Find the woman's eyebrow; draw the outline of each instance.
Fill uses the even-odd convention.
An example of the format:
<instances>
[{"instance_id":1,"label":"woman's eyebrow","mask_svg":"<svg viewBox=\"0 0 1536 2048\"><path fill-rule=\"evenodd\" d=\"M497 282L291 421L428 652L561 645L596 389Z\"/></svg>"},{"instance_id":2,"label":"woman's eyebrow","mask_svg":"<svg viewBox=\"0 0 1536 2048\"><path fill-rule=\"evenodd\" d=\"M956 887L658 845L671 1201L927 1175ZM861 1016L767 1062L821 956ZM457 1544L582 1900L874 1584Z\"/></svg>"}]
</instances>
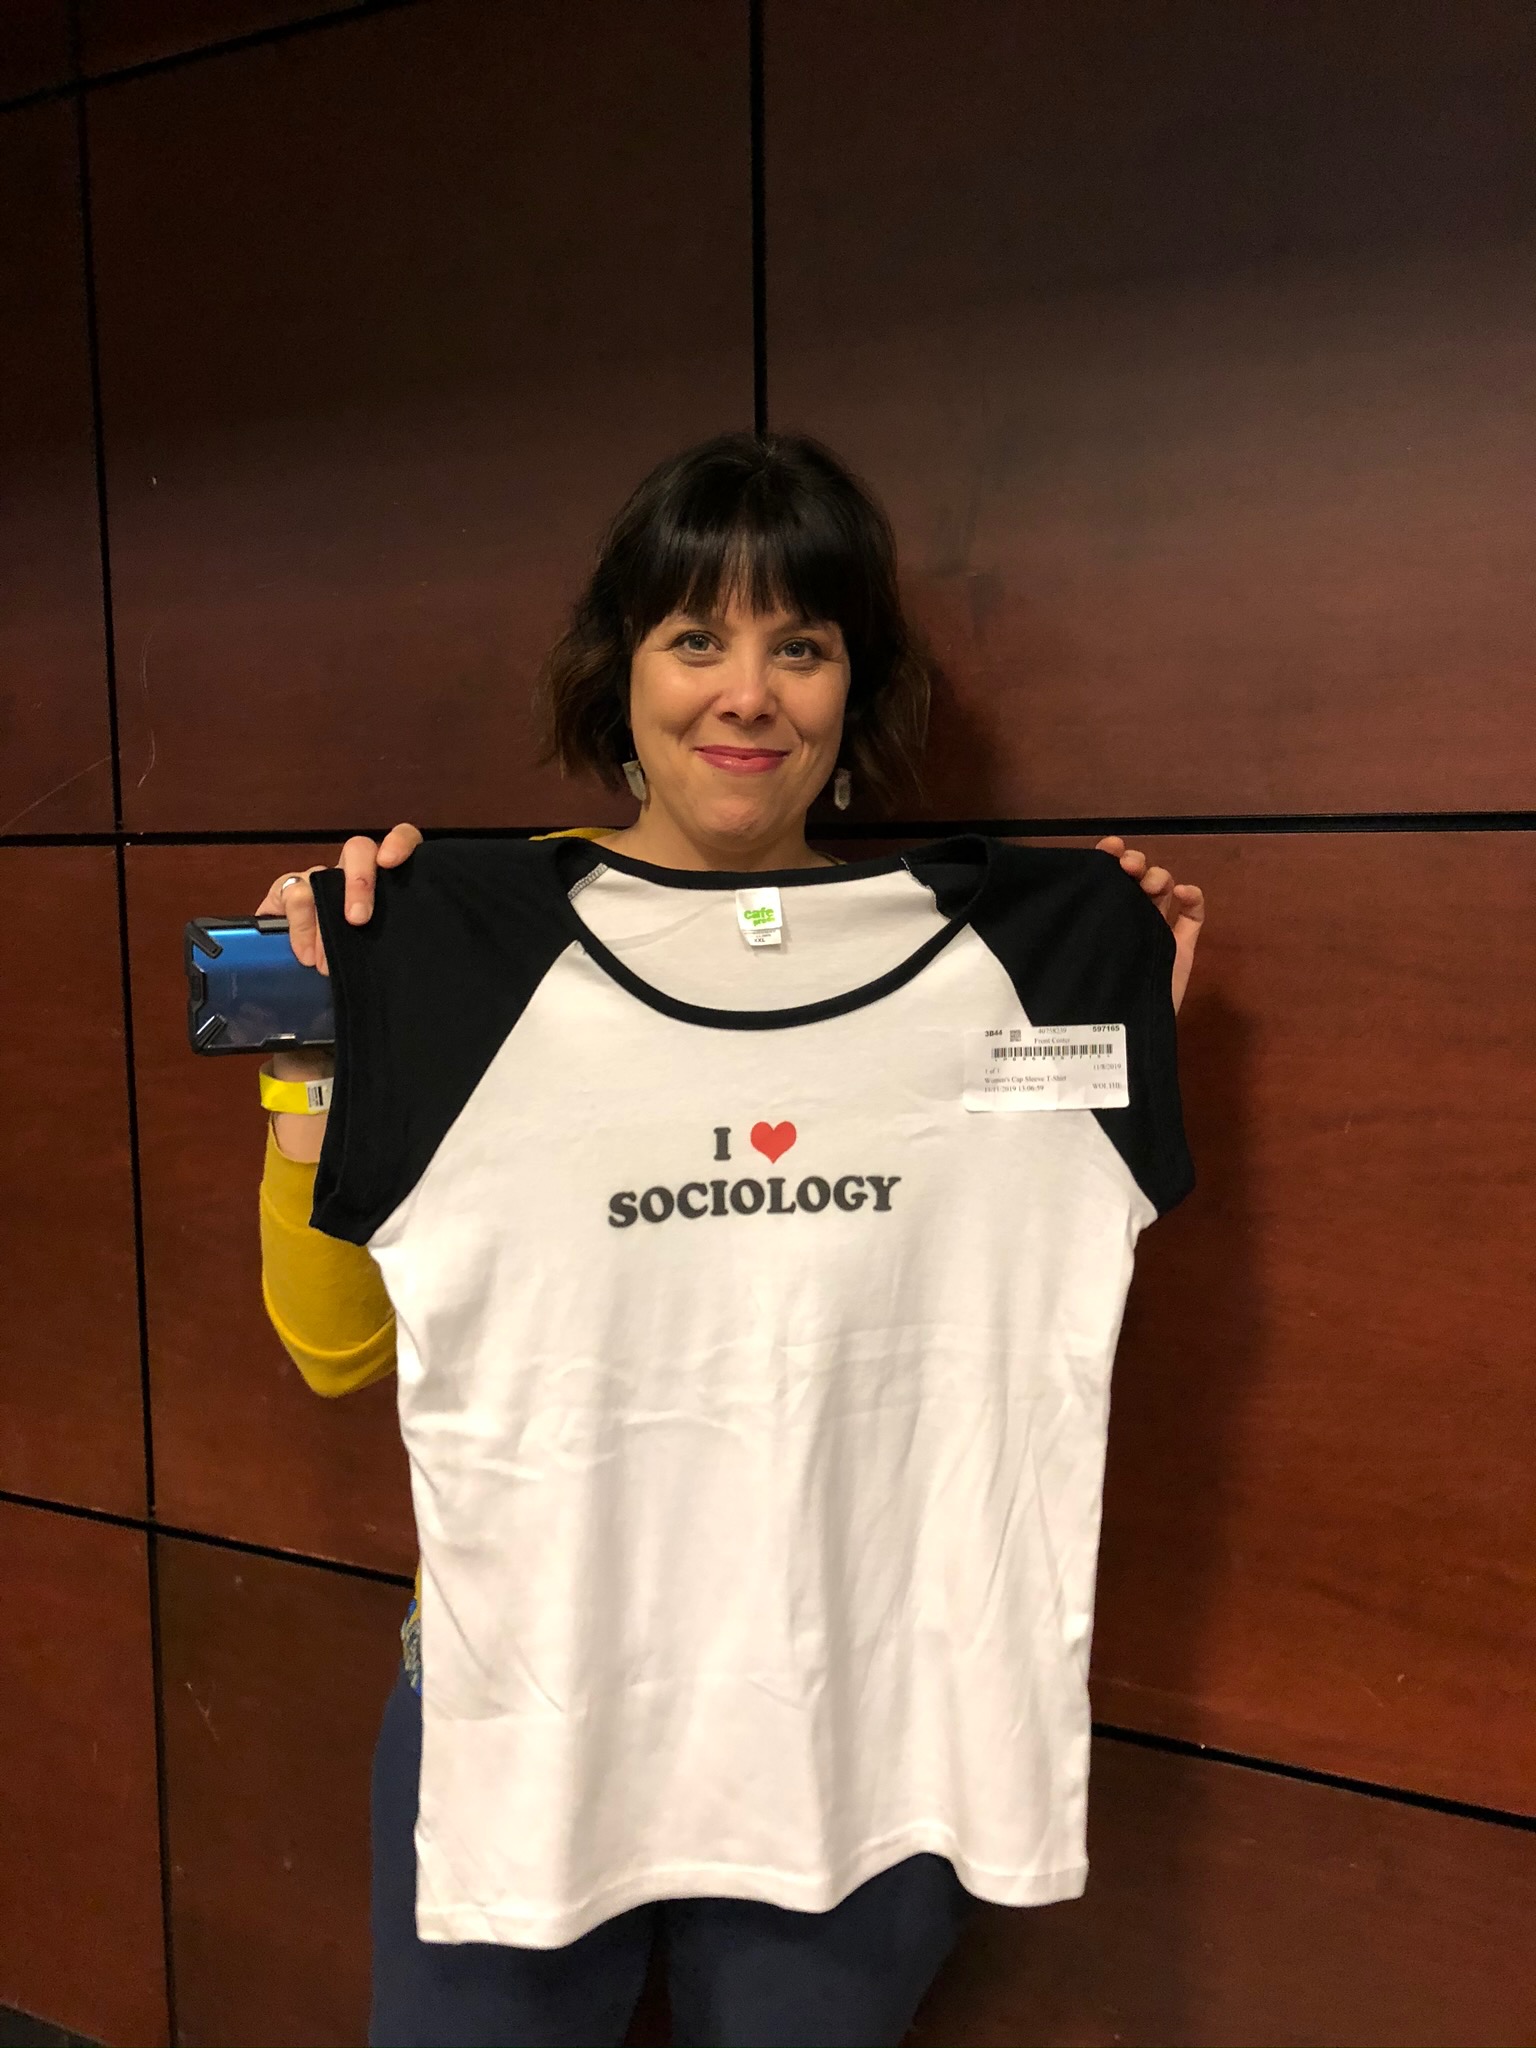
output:
<instances>
[{"instance_id":1,"label":"woman's eyebrow","mask_svg":"<svg viewBox=\"0 0 1536 2048\"><path fill-rule=\"evenodd\" d=\"M681 623L705 627L717 631L723 629L727 622L723 613L681 607L673 616ZM808 628L835 629L835 621L800 613L796 613L775 621L778 630L787 633Z\"/></svg>"}]
</instances>

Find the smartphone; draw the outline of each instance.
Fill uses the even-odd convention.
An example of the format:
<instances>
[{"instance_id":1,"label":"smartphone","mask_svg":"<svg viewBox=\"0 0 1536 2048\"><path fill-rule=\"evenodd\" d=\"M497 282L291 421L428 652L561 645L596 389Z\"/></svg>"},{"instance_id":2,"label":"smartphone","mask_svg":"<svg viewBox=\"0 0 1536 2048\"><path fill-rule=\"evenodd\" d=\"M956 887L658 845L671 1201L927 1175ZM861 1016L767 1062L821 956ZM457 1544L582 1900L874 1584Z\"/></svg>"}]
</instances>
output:
<instances>
[{"instance_id":1,"label":"smartphone","mask_svg":"<svg viewBox=\"0 0 1536 2048\"><path fill-rule=\"evenodd\" d=\"M303 965L292 952L286 918L263 916L240 919L197 918L184 927L184 963L188 987L188 1032L193 1051L204 1054L255 1052L333 1045L335 1033L330 981L316 969Z\"/></svg>"}]
</instances>

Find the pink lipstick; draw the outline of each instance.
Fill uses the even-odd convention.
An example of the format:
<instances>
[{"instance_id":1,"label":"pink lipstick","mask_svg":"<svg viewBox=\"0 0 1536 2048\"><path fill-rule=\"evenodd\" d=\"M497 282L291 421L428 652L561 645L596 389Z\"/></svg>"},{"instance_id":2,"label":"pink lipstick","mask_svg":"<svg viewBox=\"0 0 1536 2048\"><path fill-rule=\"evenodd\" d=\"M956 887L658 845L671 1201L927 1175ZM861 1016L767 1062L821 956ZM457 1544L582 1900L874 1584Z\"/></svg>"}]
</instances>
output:
<instances>
[{"instance_id":1,"label":"pink lipstick","mask_svg":"<svg viewBox=\"0 0 1536 2048\"><path fill-rule=\"evenodd\" d=\"M727 746L702 746L695 749L696 753L717 767L734 774L758 774L770 772L780 766L787 756L785 751L760 748L739 748Z\"/></svg>"}]
</instances>

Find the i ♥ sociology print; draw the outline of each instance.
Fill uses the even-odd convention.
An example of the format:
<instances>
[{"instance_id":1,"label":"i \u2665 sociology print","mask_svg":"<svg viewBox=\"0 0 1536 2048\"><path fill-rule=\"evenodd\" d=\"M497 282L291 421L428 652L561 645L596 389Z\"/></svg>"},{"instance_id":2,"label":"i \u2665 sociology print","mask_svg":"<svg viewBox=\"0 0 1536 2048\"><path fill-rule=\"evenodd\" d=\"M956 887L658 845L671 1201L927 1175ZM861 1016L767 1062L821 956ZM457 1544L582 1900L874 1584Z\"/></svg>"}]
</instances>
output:
<instances>
[{"instance_id":1,"label":"i \u2665 sociology print","mask_svg":"<svg viewBox=\"0 0 1536 2048\"><path fill-rule=\"evenodd\" d=\"M688 1181L675 1189L663 1185L615 1192L609 1199L607 1221L612 1228L625 1229L641 1221L658 1225L678 1216L686 1220L728 1216L817 1214L832 1208L849 1214L868 1207L874 1213L888 1213L901 1176L847 1172L832 1179L811 1173L790 1188L791 1175L770 1174L763 1178L722 1176ZM793 1121L756 1122L749 1133L751 1146L773 1166L795 1146L799 1135ZM714 1127L713 1163L731 1161L731 1127Z\"/></svg>"}]
</instances>

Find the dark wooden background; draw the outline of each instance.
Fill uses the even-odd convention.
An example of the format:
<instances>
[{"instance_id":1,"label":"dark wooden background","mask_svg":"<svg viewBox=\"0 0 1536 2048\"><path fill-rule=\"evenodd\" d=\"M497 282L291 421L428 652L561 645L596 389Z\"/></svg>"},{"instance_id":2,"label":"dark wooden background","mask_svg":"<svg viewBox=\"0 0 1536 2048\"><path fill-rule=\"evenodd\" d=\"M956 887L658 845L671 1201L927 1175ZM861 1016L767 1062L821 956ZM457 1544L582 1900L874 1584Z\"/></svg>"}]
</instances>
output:
<instances>
[{"instance_id":1,"label":"dark wooden background","mask_svg":"<svg viewBox=\"0 0 1536 2048\"><path fill-rule=\"evenodd\" d=\"M279 0L11 0L0 39L0 273L7 307L0 398L0 898L4 1366L0 1376L0 1999L109 2043L356 2044L365 2006L365 1772L414 1552L389 1388L331 1407L303 1389L260 1312L254 1208L263 1134L248 1062L196 1062L185 1051L178 932L187 915L249 910L274 874L387 824L522 829L620 817L621 807L529 766L525 687L607 515L651 460L754 416L820 433L865 473L897 518L910 592L947 671L925 802L894 823L853 813L845 844L960 824L1079 844L1118 829L1208 892L1212 920L1179 1031L1197 1193L1144 1240L1117 1369L1097 1638L1091 1882L1081 1903L985 1915L920 2018L923 2043L1526 2043L1536 2039L1536 1515L1532 1511L1536 1014L1536 13L1526 0L944 0L428 0L377 8Z\"/></svg>"}]
</instances>

